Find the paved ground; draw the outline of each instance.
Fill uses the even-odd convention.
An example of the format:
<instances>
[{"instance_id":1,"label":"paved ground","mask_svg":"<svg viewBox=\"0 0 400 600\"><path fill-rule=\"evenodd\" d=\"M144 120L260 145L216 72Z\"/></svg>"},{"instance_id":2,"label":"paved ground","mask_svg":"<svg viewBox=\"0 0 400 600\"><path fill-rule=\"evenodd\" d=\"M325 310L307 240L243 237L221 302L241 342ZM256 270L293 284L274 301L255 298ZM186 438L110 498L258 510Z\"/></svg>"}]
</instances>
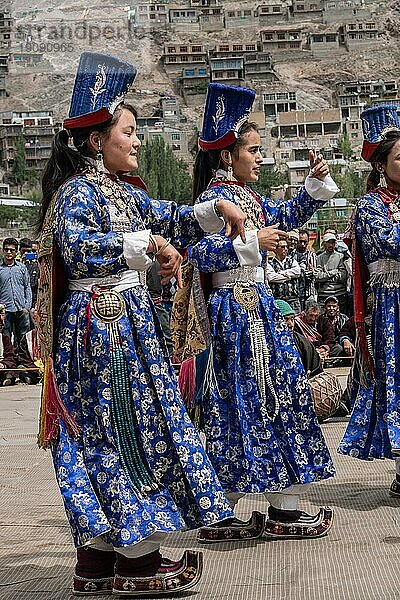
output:
<instances>
[{"instance_id":1,"label":"paved ground","mask_svg":"<svg viewBox=\"0 0 400 600\"><path fill-rule=\"evenodd\" d=\"M400 551L400 502L388 497L388 487L394 475L394 464L390 461L363 462L337 455L335 449L344 427L345 422L332 422L322 426L333 452L337 468L337 478L315 486L303 506L313 512L321 503L334 506L336 517L334 529L328 537L312 541L259 541L242 545L235 543L204 547L205 574L196 588L184 597L196 600L398 600L400 585L399 565ZM58 490L54 480L49 452L40 451L35 445L39 387L20 386L0 389L0 600L65 600L71 597L70 584L74 555ZM171 535L166 551L172 558L180 556L184 547L196 547L194 533ZM240 516L246 517L252 509L266 510L261 498L256 496L251 501L243 499L239 505Z\"/></svg>"}]
</instances>

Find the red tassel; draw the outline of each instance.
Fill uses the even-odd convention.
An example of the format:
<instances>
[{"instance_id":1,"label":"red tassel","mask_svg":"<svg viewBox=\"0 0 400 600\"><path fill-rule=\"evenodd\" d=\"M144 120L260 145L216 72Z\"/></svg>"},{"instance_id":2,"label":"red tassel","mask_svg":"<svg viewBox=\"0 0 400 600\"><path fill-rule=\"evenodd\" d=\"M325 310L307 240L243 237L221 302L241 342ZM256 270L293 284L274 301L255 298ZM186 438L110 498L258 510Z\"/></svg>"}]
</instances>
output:
<instances>
[{"instance_id":1,"label":"red tassel","mask_svg":"<svg viewBox=\"0 0 400 600\"><path fill-rule=\"evenodd\" d=\"M69 413L62 400L59 394L54 373L53 362L50 357L46 362L42 393L42 399L40 421L40 429L38 437L38 443L41 448L50 448L58 440L59 426L59 421L62 420L70 436L75 437L80 433L80 428L73 416Z\"/></svg>"},{"instance_id":2,"label":"red tassel","mask_svg":"<svg viewBox=\"0 0 400 600\"><path fill-rule=\"evenodd\" d=\"M189 411L193 406L194 402L195 384L195 360L193 357L182 362L178 379L178 383L185 406Z\"/></svg>"},{"instance_id":3,"label":"red tassel","mask_svg":"<svg viewBox=\"0 0 400 600\"><path fill-rule=\"evenodd\" d=\"M84 334L83 341L84 348L86 349L88 334L90 329L91 317L92 313L91 310L91 302L90 300L85 309L86 319L87 317L87 323ZM95 293L92 294L92 299L96 299L99 295Z\"/></svg>"}]
</instances>

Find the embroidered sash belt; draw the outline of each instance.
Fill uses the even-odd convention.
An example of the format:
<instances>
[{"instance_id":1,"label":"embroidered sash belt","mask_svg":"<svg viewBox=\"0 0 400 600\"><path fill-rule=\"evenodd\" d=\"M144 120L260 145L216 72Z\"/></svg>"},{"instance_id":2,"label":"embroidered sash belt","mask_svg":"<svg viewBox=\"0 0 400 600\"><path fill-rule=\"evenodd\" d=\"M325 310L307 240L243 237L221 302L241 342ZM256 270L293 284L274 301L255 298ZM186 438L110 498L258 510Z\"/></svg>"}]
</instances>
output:
<instances>
[{"instance_id":1,"label":"embroidered sash belt","mask_svg":"<svg viewBox=\"0 0 400 600\"><path fill-rule=\"evenodd\" d=\"M97 288L107 288L119 292L126 290L138 285L146 286L146 271L126 270L116 275L100 278L87 278L69 281L69 290L74 291L82 291L92 293Z\"/></svg>"},{"instance_id":2,"label":"embroidered sash belt","mask_svg":"<svg viewBox=\"0 0 400 600\"><path fill-rule=\"evenodd\" d=\"M260 283L265 283L265 276L263 267L242 266L231 270L213 273L212 278L212 284L213 288L234 287L236 283L245 283L249 284Z\"/></svg>"}]
</instances>

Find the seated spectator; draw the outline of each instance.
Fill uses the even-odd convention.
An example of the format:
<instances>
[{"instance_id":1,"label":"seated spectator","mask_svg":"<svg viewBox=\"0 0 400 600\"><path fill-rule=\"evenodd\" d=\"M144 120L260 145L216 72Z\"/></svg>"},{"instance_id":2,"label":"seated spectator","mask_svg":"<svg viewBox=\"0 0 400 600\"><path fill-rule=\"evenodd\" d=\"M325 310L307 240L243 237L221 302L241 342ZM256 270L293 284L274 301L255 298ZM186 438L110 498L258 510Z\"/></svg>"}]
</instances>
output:
<instances>
[{"instance_id":1,"label":"seated spectator","mask_svg":"<svg viewBox=\"0 0 400 600\"><path fill-rule=\"evenodd\" d=\"M41 379L43 369L43 365L39 357L38 351L37 334L36 327L28 332L21 338L18 350L18 369L22 369L26 368L31 370L27 371L21 371L19 374L20 381L29 384L37 384Z\"/></svg>"},{"instance_id":2,"label":"seated spectator","mask_svg":"<svg viewBox=\"0 0 400 600\"><path fill-rule=\"evenodd\" d=\"M346 313L347 301L347 271L344 262L344 255L335 250L337 240L334 234L326 233L323 237L324 252L317 256L317 261L316 280L318 296L318 301L322 307L327 298L331 296L336 296L340 305L341 312Z\"/></svg>"},{"instance_id":3,"label":"seated spectator","mask_svg":"<svg viewBox=\"0 0 400 600\"><path fill-rule=\"evenodd\" d=\"M288 256L288 244L286 239L281 239L277 244L274 257L267 262L266 277L270 285L272 293L275 299L282 299L290 303L293 308L296 312L300 312L301 308L299 294L299 279L301 272L299 264L293 255Z\"/></svg>"},{"instance_id":4,"label":"seated spectator","mask_svg":"<svg viewBox=\"0 0 400 600\"><path fill-rule=\"evenodd\" d=\"M322 362L327 358L331 356L339 356L342 351L342 347L335 342L335 338L334 331L330 322L326 316L322 315L318 303L312 299L306 300L305 310L295 317L295 326L294 330L305 336L314 346L320 355Z\"/></svg>"},{"instance_id":5,"label":"seated spectator","mask_svg":"<svg viewBox=\"0 0 400 600\"><path fill-rule=\"evenodd\" d=\"M320 356L312 343L303 335L297 331L294 330L295 326L295 312L289 303L279 299L275 301L284 316L288 329L292 334L304 368L308 377L312 377L323 370Z\"/></svg>"},{"instance_id":6,"label":"seated spectator","mask_svg":"<svg viewBox=\"0 0 400 600\"><path fill-rule=\"evenodd\" d=\"M356 329L355 325L354 316L352 316L346 321L338 333L337 338L338 342L343 348L344 354L347 356L353 356L355 352L356 334Z\"/></svg>"},{"instance_id":7,"label":"seated spectator","mask_svg":"<svg viewBox=\"0 0 400 600\"><path fill-rule=\"evenodd\" d=\"M15 385L18 372L9 369L16 369L16 364L14 350L10 337L4 332L5 310L5 306L0 303L0 381L0 385L5 386Z\"/></svg>"},{"instance_id":8,"label":"seated spectator","mask_svg":"<svg viewBox=\"0 0 400 600\"><path fill-rule=\"evenodd\" d=\"M339 332L348 319L348 316L340 312L340 308L339 301L336 296L329 296L324 303L324 314L329 320L334 330L335 338L337 338Z\"/></svg>"},{"instance_id":9,"label":"seated spectator","mask_svg":"<svg viewBox=\"0 0 400 600\"><path fill-rule=\"evenodd\" d=\"M339 382L334 374L323 370L323 365L319 354L313 345L306 337L294 330L295 324L295 314L293 308L287 303L281 300L277 300L276 304L282 312L289 330L292 334L304 368L310 381L310 390L313 398L314 406L318 418L321 422L331 416L345 416L348 412L346 405L341 402L342 391Z\"/></svg>"}]
</instances>

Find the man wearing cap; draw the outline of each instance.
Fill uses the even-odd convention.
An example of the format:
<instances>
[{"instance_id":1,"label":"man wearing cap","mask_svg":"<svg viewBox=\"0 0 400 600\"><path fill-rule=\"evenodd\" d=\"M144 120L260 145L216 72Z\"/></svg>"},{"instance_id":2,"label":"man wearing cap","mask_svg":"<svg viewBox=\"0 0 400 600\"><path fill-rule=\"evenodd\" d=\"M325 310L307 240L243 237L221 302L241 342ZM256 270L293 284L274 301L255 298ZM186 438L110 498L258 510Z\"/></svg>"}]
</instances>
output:
<instances>
[{"instance_id":1,"label":"man wearing cap","mask_svg":"<svg viewBox=\"0 0 400 600\"><path fill-rule=\"evenodd\" d=\"M324 314L330 322L333 328L336 339L341 329L348 319L348 316L345 314L340 312L340 307L338 298L335 296L329 296L324 303Z\"/></svg>"},{"instance_id":2,"label":"man wearing cap","mask_svg":"<svg viewBox=\"0 0 400 600\"><path fill-rule=\"evenodd\" d=\"M323 237L323 242L324 252L317 257L316 284L317 282L318 301L321 307L329 296L336 296L339 301L341 312L346 312L346 293L347 271L344 262L343 255L335 250L337 239L334 233L325 233Z\"/></svg>"}]
</instances>

